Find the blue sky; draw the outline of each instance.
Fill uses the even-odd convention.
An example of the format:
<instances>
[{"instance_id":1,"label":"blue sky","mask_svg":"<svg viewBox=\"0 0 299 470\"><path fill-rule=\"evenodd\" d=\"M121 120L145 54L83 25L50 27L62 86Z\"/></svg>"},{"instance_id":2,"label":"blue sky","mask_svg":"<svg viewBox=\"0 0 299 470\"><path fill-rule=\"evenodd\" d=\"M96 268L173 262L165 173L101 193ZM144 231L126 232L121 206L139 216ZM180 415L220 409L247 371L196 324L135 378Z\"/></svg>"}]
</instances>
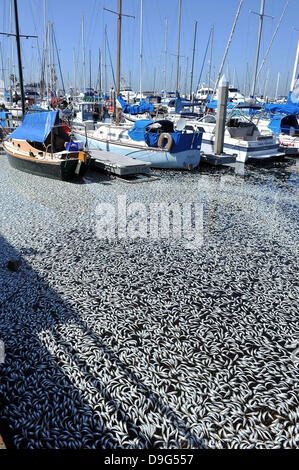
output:
<instances>
[{"instance_id":1,"label":"blue sky","mask_svg":"<svg viewBox=\"0 0 299 470\"><path fill-rule=\"evenodd\" d=\"M104 7L117 11L117 0L46 0L47 20L53 23L59 51L65 85L74 84L75 71L77 84L83 84L82 59L81 18L84 14L87 86L89 82L89 55L91 50L92 87L98 79L99 49L104 53L104 28L106 24L110 51L114 69L116 62L116 46L117 16L102 9ZM180 89L189 91L194 29L194 22L198 21L194 75L194 84L197 84L212 23L215 29L212 62L212 80L217 75L231 30L240 0L182 0L180 78ZM168 88L174 88L176 73L177 28L178 16L178 0L143 0L144 9L143 18L143 90L159 89L163 88L165 18L168 22L168 31L167 78ZM262 93L266 87L266 94L275 94L278 72L280 73L278 94L283 94L288 88L291 77L299 32L292 28L299 28L299 0L290 0L287 10L276 37L260 78L259 86ZM260 11L260 0L244 0L235 32L225 66L225 72L230 82L241 88L250 84L253 70L255 54L258 23L258 16L248 10ZM139 86L140 0L123 0L123 12L136 18L123 17L122 26L122 41L121 74L124 82L131 83L136 90ZM37 34L40 48L43 43L43 10L44 0L18 0L20 30L21 34ZM260 62L262 60L287 0L266 0L265 13L275 18L265 18L261 46ZM40 70L37 48L37 41L33 39L22 39L24 77L25 83L39 78ZM11 66L11 40L0 35L0 67L5 69L3 73L6 77ZM1 32L10 31L10 0L0 0ZM108 86L113 85L109 56L107 51L107 62ZM208 69L208 54L201 81L207 83ZM74 66L74 50L76 66Z\"/></svg>"}]
</instances>

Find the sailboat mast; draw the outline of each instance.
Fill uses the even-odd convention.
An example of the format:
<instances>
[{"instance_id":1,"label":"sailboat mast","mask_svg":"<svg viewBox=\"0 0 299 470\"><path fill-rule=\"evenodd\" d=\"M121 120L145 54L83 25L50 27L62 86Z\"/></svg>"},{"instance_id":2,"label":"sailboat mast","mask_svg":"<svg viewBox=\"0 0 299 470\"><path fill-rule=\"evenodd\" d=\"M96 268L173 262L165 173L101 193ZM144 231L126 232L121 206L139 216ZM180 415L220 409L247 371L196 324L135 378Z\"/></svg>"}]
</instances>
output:
<instances>
[{"instance_id":1,"label":"sailboat mast","mask_svg":"<svg viewBox=\"0 0 299 470\"><path fill-rule=\"evenodd\" d=\"M186 60L186 65L185 74L185 78L184 93L186 99L187 90L187 86L188 70L188 66L189 58L187 55Z\"/></svg>"},{"instance_id":2,"label":"sailboat mast","mask_svg":"<svg viewBox=\"0 0 299 470\"><path fill-rule=\"evenodd\" d=\"M44 68L45 74L46 92L46 97L48 97L48 68L47 49L47 32L46 13L46 0L44 0Z\"/></svg>"},{"instance_id":3,"label":"sailboat mast","mask_svg":"<svg viewBox=\"0 0 299 470\"><path fill-rule=\"evenodd\" d=\"M89 85L90 89L92 88L91 83L91 50L89 50L89 70L90 68L89 73Z\"/></svg>"},{"instance_id":4,"label":"sailboat mast","mask_svg":"<svg viewBox=\"0 0 299 470\"><path fill-rule=\"evenodd\" d=\"M10 67L7 68L11 71L11 72L13 79L12 81L13 87L15 82L14 79L15 74L14 57L14 40L12 35L11 37L11 62ZM13 19L12 4L12 0L10 2L10 13L11 29L11 33L13 33ZM11 104L13 103L12 92L12 84L10 87L10 100Z\"/></svg>"},{"instance_id":5,"label":"sailboat mast","mask_svg":"<svg viewBox=\"0 0 299 470\"><path fill-rule=\"evenodd\" d=\"M280 78L280 72L278 72L276 87L275 95L275 99L277 99L278 91L279 84Z\"/></svg>"},{"instance_id":6,"label":"sailboat mast","mask_svg":"<svg viewBox=\"0 0 299 470\"><path fill-rule=\"evenodd\" d=\"M165 53L164 74L164 93L166 96L167 78L167 34L168 20L166 17L165 22Z\"/></svg>"},{"instance_id":7,"label":"sailboat mast","mask_svg":"<svg viewBox=\"0 0 299 470\"><path fill-rule=\"evenodd\" d=\"M105 25L104 36L104 62L105 73L104 75L105 83L104 90L106 94L107 92L107 25Z\"/></svg>"},{"instance_id":8,"label":"sailboat mast","mask_svg":"<svg viewBox=\"0 0 299 470\"><path fill-rule=\"evenodd\" d=\"M141 0L140 9L140 78L139 84L140 96L140 101L142 97L142 65L143 41L143 0Z\"/></svg>"},{"instance_id":9,"label":"sailboat mast","mask_svg":"<svg viewBox=\"0 0 299 470\"><path fill-rule=\"evenodd\" d=\"M121 26L122 6L122 0L118 0L118 11L117 32L117 61L116 82L116 96L119 96L120 90L120 64L121 44ZM119 109L117 106L116 111L116 125L119 125Z\"/></svg>"},{"instance_id":10,"label":"sailboat mast","mask_svg":"<svg viewBox=\"0 0 299 470\"><path fill-rule=\"evenodd\" d=\"M296 54L293 70L293 72L291 82L290 91L293 91L294 86L296 78L297 68L298 64L299 52L299 41L298 39Z\"/></svg>"},{"instance_id":11,"label":"sailboat mast","mask_svg":"<svg viewBox=\"0 0 299 470\"><path fill-rule=\"evenodd\" d=\"M75 48L73 48L73 53L74 69L74 93L76 93L76 63Z\"/></svg>"},{"instance_id":12,"label":"sailboat mast","mask_svg":"<svg viewBox=\"0 0 299 470\"><path fill-rule=\"evenodd\" d=\"M211 37L210 54L209 68L208 83L208 95L210 94L209 89L210 91L211 81L211 76L212 58L213 45L214 31L214 25L212 25L211 30Z\"/></svg>"},{"instance_id":13,"label":"sailboat mast","mask_svg":"<svg viewBox=\"0 0 299 470\"><path fill-rule=\"evenodd\" d=\"M260 45L261 37L263 22L264 14L265 0L261 0L261 4L259 16L259 23L258 32L257 43L256 54L254 71L252 87L251 94L253 97L255 94L256 82L257 78L258 60L259 62Z\"/></svg>"},{"instance_id":14,"label":"sailboat mast","mask_svg":"<svg viewBox=\"0 0 299 470\"><path fill-rule=\"evenodd\" d=\"M52 77L53 83L53 89L56 93L57 91L57 80L55 65L55 53L54 42L54 38L53 23L51 23L51 35L52 59L52 71L53 79Z\"/></svg>"},{"instance_id":15,"label":"sailboat mast","mask_svg":"<svg viewBox=\"0 0 299 470\"><path fill-rule=\"evenodd\" d=\"M84 94L86 90L86 77L85 60L85 52L84 35L84 17L82 14L82 45L83 63L83 78Z\"/></svg>"},{"instance_id":16,"label":"sailboat mast","mask_svg":"<svg viewBox=\"0 0 299 470\"><path fill-rule=\"evenodd\" d=\"M191 70L190 85L190 99L191 99L193 84L193 75L194 67L195 51L196 43L197 25L197 21L195 21L194 34L194 42L193 47L192 64Z\"/></svg>"},{"instance_id":17,"label":"sailboat mast","mask_svg":"<svg viewBox=\"0 0 299 470\"><path fill-rule=\"evenodd\" d=\"M52 92L53 90L52 74L51 55L51 50L50 33L50 22L48 22L47 28L47 32L48 50L48 62L50 77L50 86Z\"/></svg>"},{"instance_id":18,"label":"sailboat mast","mask_svg":"<svg viewBox=\"0 0 299 470\"><path fill-rule=\"evenodd\" d=\"M102 57L101 50L99 47L99 96L102 96Z\"/></svg>"},{"instance_id":19,"label":"sailboat mast","mask_svg":"<svg viewBox=\"0 0 299 470\"><path fill-rule=\"evenodd\" d=\"M17 50L18 58L19 76L21 92L22 107L22 111L23 117L25 114L25 97L24 93L23 76L22 67L21 54L20 41L19 28L18 15L17 0L14 0L14 6L15 22L16 36Z\"/></svg>"},{"instance_id":20,"label":"sailboat mast","mask_svg":"<svg viewBox=\"0 0 299 470\"><path fill-rule=\"evenodd\" d=\"M179 6L178 25L178 33L177 52L177 61L176 80L176 92L178 92L179 76L179 63L180 45L180 36L181 18L181 0L179 0Z\"/></svg>"}]
</instances>

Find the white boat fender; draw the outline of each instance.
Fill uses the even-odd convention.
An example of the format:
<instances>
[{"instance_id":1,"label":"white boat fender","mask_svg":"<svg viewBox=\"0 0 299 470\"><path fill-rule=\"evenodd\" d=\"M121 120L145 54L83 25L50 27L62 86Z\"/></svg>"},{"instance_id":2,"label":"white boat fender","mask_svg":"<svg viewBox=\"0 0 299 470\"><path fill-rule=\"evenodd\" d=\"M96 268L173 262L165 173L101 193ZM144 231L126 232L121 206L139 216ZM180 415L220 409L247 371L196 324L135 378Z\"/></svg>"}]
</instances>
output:
<instances>
[{"instance_id":1,"label":"white boat fender","mask_svg":"<svg viewBox=\"0 0 299 470\"><path fill-rule=\"evenodd\" d=\"M78 162L75 170L75 174L79 175L82 163L82 160L78 159Z\"/></svg>"},{"instance_id":2,"label":"white boat fender","mask_svg":"<svg viewBox=\"0 0 299 470\"><path fill-rule=\"evenodd\" d=\"M173 139L171 135L168 133L163 132L159 137L158 142L158 147L160 147L162 149L169 151L171 148L173 143ZM163 147L164 141L164 139L167 139L167 144L164 146Z\"/></svg>"}]
</instances>

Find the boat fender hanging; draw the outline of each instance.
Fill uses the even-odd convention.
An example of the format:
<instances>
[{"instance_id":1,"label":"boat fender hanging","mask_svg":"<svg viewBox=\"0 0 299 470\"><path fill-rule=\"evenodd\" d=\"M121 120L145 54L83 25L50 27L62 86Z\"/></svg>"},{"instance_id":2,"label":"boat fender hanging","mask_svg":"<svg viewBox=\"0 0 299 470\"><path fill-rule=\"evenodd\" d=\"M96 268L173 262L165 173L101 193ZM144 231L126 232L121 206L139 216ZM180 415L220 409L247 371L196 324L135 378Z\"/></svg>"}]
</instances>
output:
<instances>
[{"instance_id":1,"label":"boat fender hanging","mask_svg":"<svg viewBox=\"0 0 299 470\"><path fill-rule=\"evenodd\" d=\"M171 135L168 133L164 132L159 136L158 143L158 147L162 148L165 150L169 151L171 148L173 143L173 139ZM167 139L167 144L164 146L163 147L164 141L164 139Z\"/></svg>"},{"instance_id":2,"label":"boat fender hanging","mask_svg":"<svg viewBox=\"0 0 299 470\"><path fill-rule=\"evenodd\" d=\"M79 151L78 156L78 158L81 162L86 163L87 159L86 154L86 152Z\"/></svg>"}]
</instances>

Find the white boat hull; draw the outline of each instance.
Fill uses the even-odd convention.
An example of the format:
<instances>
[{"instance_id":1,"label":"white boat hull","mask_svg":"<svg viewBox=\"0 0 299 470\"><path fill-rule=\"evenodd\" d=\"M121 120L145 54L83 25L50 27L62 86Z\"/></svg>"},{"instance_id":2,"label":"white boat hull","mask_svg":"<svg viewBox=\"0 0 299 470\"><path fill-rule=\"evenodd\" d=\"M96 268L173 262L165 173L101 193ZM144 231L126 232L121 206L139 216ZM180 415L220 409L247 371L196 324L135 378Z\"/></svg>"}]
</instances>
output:
<instances>
[{"instance_id":1,"label":"white boat hull","mask_svg":"<svg viewBox=\"0 0 299 470\"><path fill-rule=\"evenodd\" d=\"M87 144L90 149L98 149L117 153L146 162L150 162L153 168L166 169L188 169L190 170L196 168L200 162L200 157L201 153L200 149L193 149L174 153L158 148L149 147L142 145L138 146L126 145L122 143L107 141L87 135ZM86 136L77 130L73 130L76 140L80 140L86 143Z\"/></svg>"},{"instance_id":2,"label":"white boat hull","mask_svg":"<svg viewBox=\"0 0 299 470\"><path fill-rule=\"evenodd\" d=\"M278 153L279 143L271 144L265 144L265 141L261 140L261 142L251 141L246 142L240 139L236 139L225 137L224 142L223 152L230 155L236 155L236 161L245 163L248 159L265 159L277 157ZM214 153L214 144L215 136L211 134L207 133L203 133L202 143L201 148L204 153Z\"/></svg>"}]
</instances>

